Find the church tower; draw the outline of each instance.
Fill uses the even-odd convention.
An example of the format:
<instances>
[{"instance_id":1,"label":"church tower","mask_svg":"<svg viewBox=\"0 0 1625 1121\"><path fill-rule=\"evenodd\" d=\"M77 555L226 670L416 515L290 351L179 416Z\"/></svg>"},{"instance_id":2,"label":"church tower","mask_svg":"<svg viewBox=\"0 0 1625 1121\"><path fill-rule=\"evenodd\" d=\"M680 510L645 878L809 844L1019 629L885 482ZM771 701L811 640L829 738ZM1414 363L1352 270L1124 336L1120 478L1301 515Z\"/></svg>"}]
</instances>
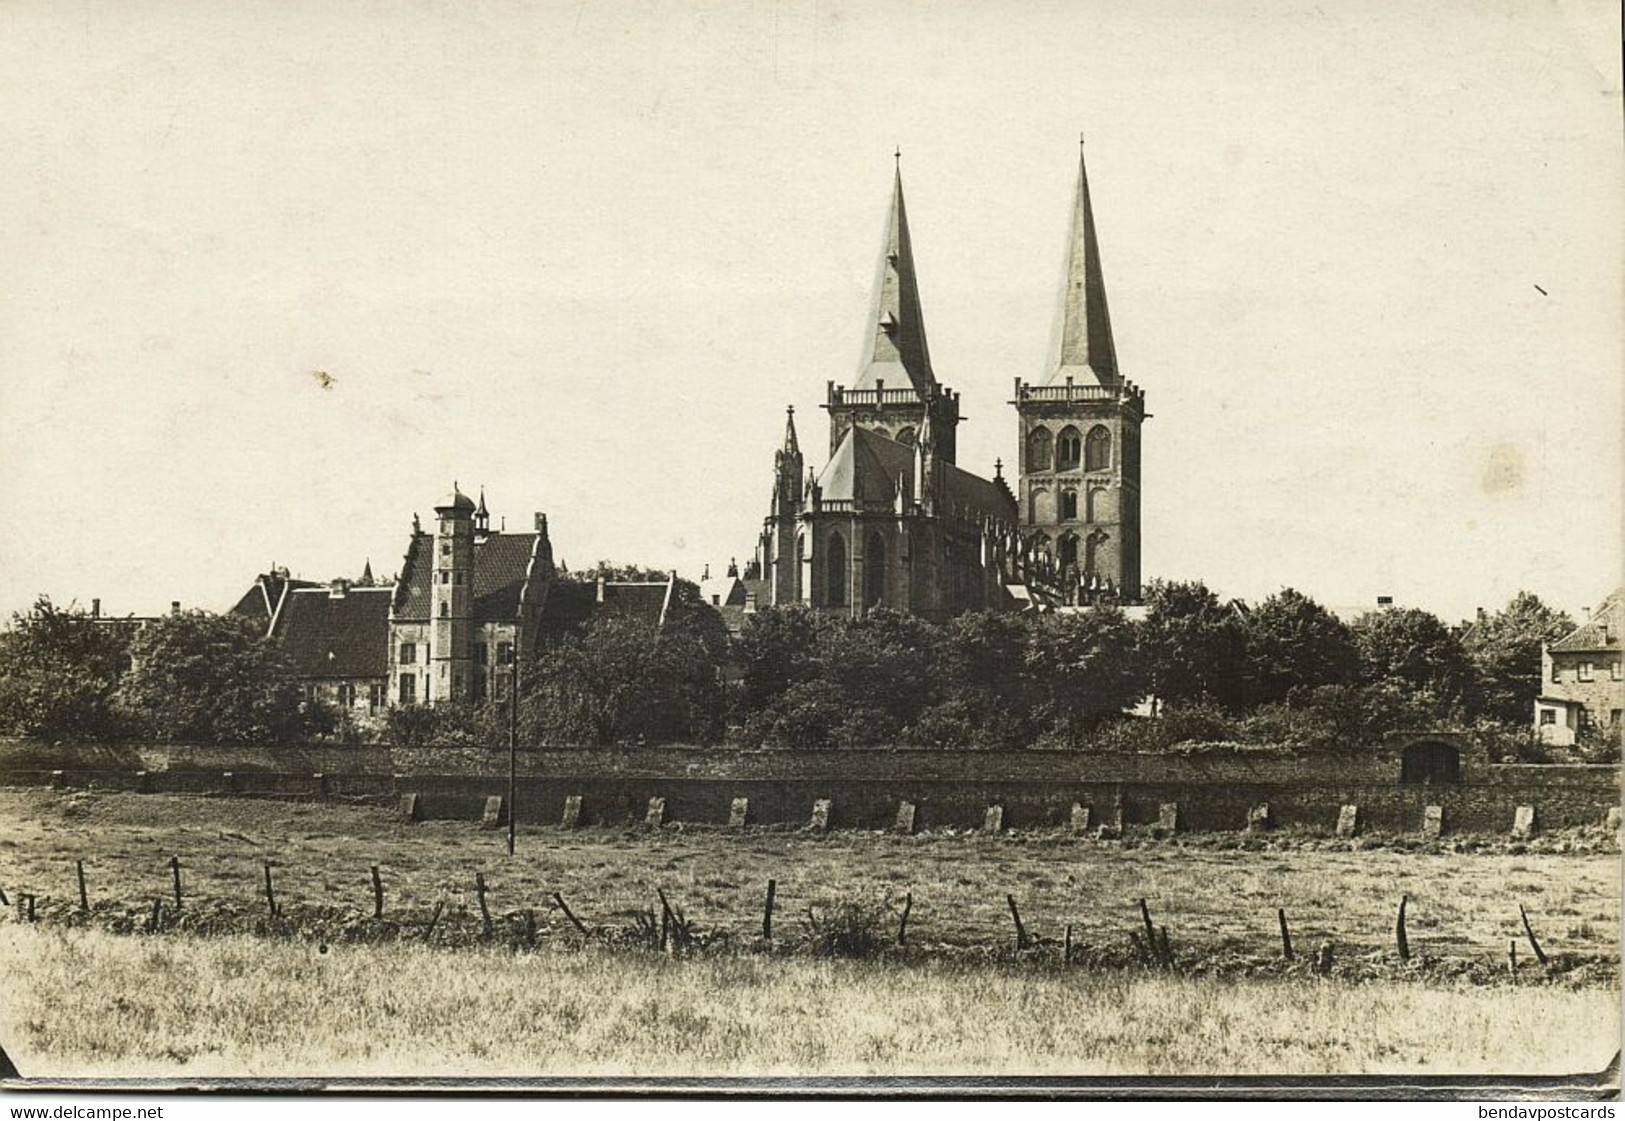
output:
<instances>
[{"instance_id":1,"label":"church tower","mask_svg":"<svg viewBox=\"0 0 1625 1121\"><path fill-rule=\"evenodd\" d=\"M802 587L798 522L803 509L806 485L804 457L800 449L794 421L794 406L788 406L783 446L775 454L773 494L757 552L763 568L761 575L769 590L769 603L779 605L794 603L800 599Z\"/></svg>"},{"instance_id":2,"label":"church tower","mask_svg":"<svg viewBox=\"0 0 1625 1121\"><path fill-rule=\"evenodd\" d=\"M1020 441L1019 499L1022 536L1054 559L1070 601L1084 603L1108 597L1135 603L1140 595L1140 428L1145 417L1143 392L1119 374L1085 166L1080 141L1080 161L1057 329L1059 343L1054 368L1042 383L1014 382Z\"/></svg>"},{"instance_id":3,"label":"church tower","mask_svg":"<svg viewBox=\"0 0 1625 1121\"><path fill-rule=\"evenodd\" d=\"M432 632L431 659L433 700L468 701L473 661L472 592L476 506L454 486L453 492L435 506L438 524L434 542L433 582L431 592Z\"/></svg>"},{"instance_id":4,"label":"church tower","mask_svg":"<svg viewBox=\"0 0 1625 1121\"><path fill-rule=\"evenodd\" d=\"M851 388L829 381L825 407L830 415L830 453L833 457L847 431L855 425L906 445L915 443L926 410L930 410L941 461L954 463L959 409L958 394L938 384L931 366L900 175L899 155L883 248L878 265L870 323L872 342L866 342L864 362L857 382Z\"/></svg>"}]
</instances>

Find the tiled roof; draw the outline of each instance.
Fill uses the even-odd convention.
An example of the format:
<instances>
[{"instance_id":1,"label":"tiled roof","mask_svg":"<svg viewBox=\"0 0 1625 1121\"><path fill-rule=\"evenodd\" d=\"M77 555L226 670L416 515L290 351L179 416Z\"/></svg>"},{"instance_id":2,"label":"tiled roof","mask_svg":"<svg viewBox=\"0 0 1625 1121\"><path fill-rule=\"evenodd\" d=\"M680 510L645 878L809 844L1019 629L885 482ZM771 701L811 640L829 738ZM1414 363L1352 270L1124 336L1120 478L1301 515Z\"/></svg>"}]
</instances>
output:
<instances>
[{"instance_id":1,"label":"tiled roof","mask_svg":"<svg viewBox=\"0 0 1625 1121\"><path fill-rule=\"evenodd\" d=\"M1606 651L1620 649L1622 628L1625 624L1625 588L1617 589L1598 606L1589 620L1550 645L1549 651L1556 653Z\"/></svg>"},{"instance_id":2,"label":"tiled roof","mask_svg":"<svg viewBox=\"0 0 1625 1121\"><path fill-rule=\"evenodd\" d=\"M277 620L274 636L280 643L296 676L308 678L384 678L388 670L390 588L350 588L345 595L335 596L326 588L292 590Z\"/></svg>"},{"instance_id":3,"label":"tiled roof","mask_svg":"<svg viewBox=\"0 0 1625 1121\"><path fill-rule=\"evenodd\" d=\"M554 580L550 587L541 618L541 628L544 635L555 638L578 630L599 611L643 621L653 630L661 624L671 586L669 581L656 583L634 582L605 582L604 601L599 603L596 580Z\"/></svg>"},{"instance_id":4,"label":"tiled roof","mask_svg":"<svg viewBox=\"0 0 1625 1121\"><path fill-rule=\"evenodd\" d=\"M868 429L854 426L844 437L818 480L823 499L878 504L894 503L901 479L906 503L914 501L914 449ZM986 518L1008 522L1016 521L1017 508L1007 489L953 465L942 464L943 491L941 513L973 519Z\"/></svg>"},{"instance_id":5,"label":"tiled roof","mask_svg":"<svg viewBox=\"0 0 1625 1121\"><path fill-rule=\"evenodd\" d=\"M474 545L473 616L476 623L514 619L518 612L520 594L538 537L537 532L521 533L495 533ZM432 613L433 535L417 532L410 543L396 597L395 617L404 620L428 620Z\"/></svg>"},{"instance_id":6,"label":"tiled roof","mask_svg":"<svg viewBox=\"0 0 1625 1121\"><path fill-rule=\"evenodd\" d=\"M269 623L285 588L295 589L325 587L318 582L288 578L277 573L261 574L228 613L255 619L262 623Z\"/></svg>"}]
</instances>

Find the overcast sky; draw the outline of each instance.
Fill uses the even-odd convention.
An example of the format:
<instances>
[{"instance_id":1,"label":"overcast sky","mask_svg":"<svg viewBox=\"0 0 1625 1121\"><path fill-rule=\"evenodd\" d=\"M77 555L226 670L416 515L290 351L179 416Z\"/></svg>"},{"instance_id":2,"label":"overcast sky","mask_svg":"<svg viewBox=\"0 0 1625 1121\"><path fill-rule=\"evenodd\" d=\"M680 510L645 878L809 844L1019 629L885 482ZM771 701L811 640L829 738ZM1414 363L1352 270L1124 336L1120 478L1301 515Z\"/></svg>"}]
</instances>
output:
<instances>
[{"instance_id":1,"label":"overcast sky","mask_svg":"<svg viewBox=\"0 0 1625 1121\"><path fill-rule=\"evenodd\" d=\"M796 405L803 445L819 463L827 452L824 383L856 379L897 144L937 375L963 395L960 464L983 473L1016 457L1011 380L1046 376L1080 130L1084 132L1120 367L1146 391L1143 570L1148 577L1202 577L1223 594L1257 598L1290 584L1334 605L1391 595L1457 619L1526 587L1573 611L1617 584L1621 569L1622 177L1617 5L1599 2L1019 2L210 3L0 3L0 261L0 411L10 516L0 540L0 611L24 607L39 593L141 614L182 602L222 610L273 561L311 578L398 570L411 520L457 480L517 529L547 511L556 553L577 568L602 558L698 572L749 555L765 511L785 404Z\"/></svg>"}]
</instances>

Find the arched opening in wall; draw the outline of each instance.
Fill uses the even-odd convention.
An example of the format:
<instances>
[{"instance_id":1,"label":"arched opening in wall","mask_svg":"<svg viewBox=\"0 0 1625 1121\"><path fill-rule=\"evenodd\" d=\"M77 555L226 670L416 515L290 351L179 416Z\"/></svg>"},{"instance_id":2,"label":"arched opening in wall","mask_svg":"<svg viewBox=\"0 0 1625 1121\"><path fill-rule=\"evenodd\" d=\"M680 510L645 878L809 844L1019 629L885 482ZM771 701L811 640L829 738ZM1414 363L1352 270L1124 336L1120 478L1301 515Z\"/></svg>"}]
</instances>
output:
<instances>
[{"instance_id":1,"label":"arched opening in wall","mask_svg":"<svg viewBox=\"0 0 1625 1121\"><path fill-rule=\"evenodd\" d=\"M1046 471L1051 468L1052 460L1053 437L1049 430L1041 425L1031 431L1028 438L1027 454L1027 468L1028 472Z\"/></svg>"},{"instance_id":2,"label":"arched opening in wall","mask_svg":"<svg viewBox=\"0 0 1625 1121\"><path fill-rule=\"evenodd\" d=\"M1423 741L1407 745L1402 752L1401 782L1408 784L1421 784L1430 785L1460 782L1460 761L1458 748L1454 745L1438 741Z\"/></svg>"},{"instance_id":3,"label":"arched opening in wall","mask_svg":"<svg viewBox=\"0 0 1625 1121\"><path fill-rule=\"evenodd\" d=\"M1069 490L1063 492L1061 498L1061 519L1069 521L1078 519L1078 496L1076 491Z\"/></svg>"},{"instance_id":4,"label":"arched opening in wall","mask_svg":"<svg viewBox=\"0 0 1625 1121\"><path fill-rule=\"evenodd\" d=\"M1111 461L1111 447L1112 439L1109 430L1103 425L1095 425L1088 433L1085 451L1085 470L1101 470L1109 468Z\"/></svg>"},{"instance_id":5,"label":"arched opening in wall","mask_svg":"<svg viewBox=\"0 0 1625 1121\"><path fill-rule=\"evenodd\" d=\"M1029 523L1035 525L1049 524L1053 522L1055 509L1054 496L1047 488L1035 488L1032 492L1029 499Z\"/></svg>"},{"instance_id":6,"label":"arched opening in wall","mask_svg":"<svg viewBox=\"0 0 1625 1121\"><path fill-rule=\"evenodd\" d=\"M1101 492L1099 487L1091 487L1086 491L1085 504L1085 521L1091 524L1098 520L1097 500Z\"/></svg>"},{"instance_id":7,"label":"arched opening in wall","mask_svg":"<svg viewBox=\"0 0 1625 1121\"><path fill-rule=\"evenodd\" d=\"M881 534L877 532L870 535L867 542L864 560L864 606L872 606L882 603L884 599L886 568L886 544Z\"/></svg>"},{"instance_id":8,"label":"arched opening in wall","mask_svg":"<svg viewBox=\"0 0 1625 1121\"><path fill-rule=\"evenodd\" d=\"M910 426L905 426L898 431L894 438L896 442L908 446L913 446L916 440L916 430Z\"/></svg>"},{"instance_id":9,"label":"arched opening in wall","mask_svg":"<svg viewBox=\"0 0 1625 1121\"><path fill-rule=\"evenodd\" d=\"M1085 552L1083 564L1083 572L1086 577L1095 575L1098 568L1100 545L1107 540L1107 534L1097 530L1089 535L1085 543Z\"/></svg>"},{"instance_id":10,"label":"arched opening in wall","mask_svg":"<svg viewBox=\"0 0 1625 1121\"><path fill-rule=\"evenodd\" d=\"M1060 538L1059 545L1059 556L1060 564L1063 569L1075 568L1078 562L1079 541L1075 534L1067 533Z\"/></svg>"},{"instance_id":11,"label":"arched opening in wall","mask_svg":"<svg viewBox=\"0 0 1625 1121\"><path fill-rule=\"evenodd\" d=\"M1082 438L1077 428L1069 425L1058 434L1055 449L1056 470L1067 470L1076 469L1080 463L1082 447Z\"/></svg>"},{"instance_id":12,"label":"arched opening in wall","mask_svg":"<svg viewBox=\"0 0 1625 1121\"><path fill-rule=\"evenodd\" d=\"M847 550L843 539L839 533L831 533L826 550L826 579L827 603L832 606L844 606L848 604Z\"/></svg>"}]
</instances>

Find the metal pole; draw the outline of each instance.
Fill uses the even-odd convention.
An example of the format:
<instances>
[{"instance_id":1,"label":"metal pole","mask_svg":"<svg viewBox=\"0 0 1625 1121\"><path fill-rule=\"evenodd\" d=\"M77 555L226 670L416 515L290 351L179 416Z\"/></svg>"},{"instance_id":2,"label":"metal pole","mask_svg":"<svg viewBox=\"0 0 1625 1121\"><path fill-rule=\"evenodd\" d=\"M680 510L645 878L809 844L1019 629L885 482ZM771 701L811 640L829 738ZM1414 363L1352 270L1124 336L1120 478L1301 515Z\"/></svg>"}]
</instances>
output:
<instances>
[{"instance_id":1,"label":"metal pole","mask_svg":"<svg viewBox=\"0 0 1625 1121\"><path fill-rule=\"evenodd\" d=\"M509 768L507 808L507 851L509 858L515 855L515 818L517 719L517 712L519 681L518 670L518 651L516 642L510 674Z\"/></svg>"}]
</instances>

